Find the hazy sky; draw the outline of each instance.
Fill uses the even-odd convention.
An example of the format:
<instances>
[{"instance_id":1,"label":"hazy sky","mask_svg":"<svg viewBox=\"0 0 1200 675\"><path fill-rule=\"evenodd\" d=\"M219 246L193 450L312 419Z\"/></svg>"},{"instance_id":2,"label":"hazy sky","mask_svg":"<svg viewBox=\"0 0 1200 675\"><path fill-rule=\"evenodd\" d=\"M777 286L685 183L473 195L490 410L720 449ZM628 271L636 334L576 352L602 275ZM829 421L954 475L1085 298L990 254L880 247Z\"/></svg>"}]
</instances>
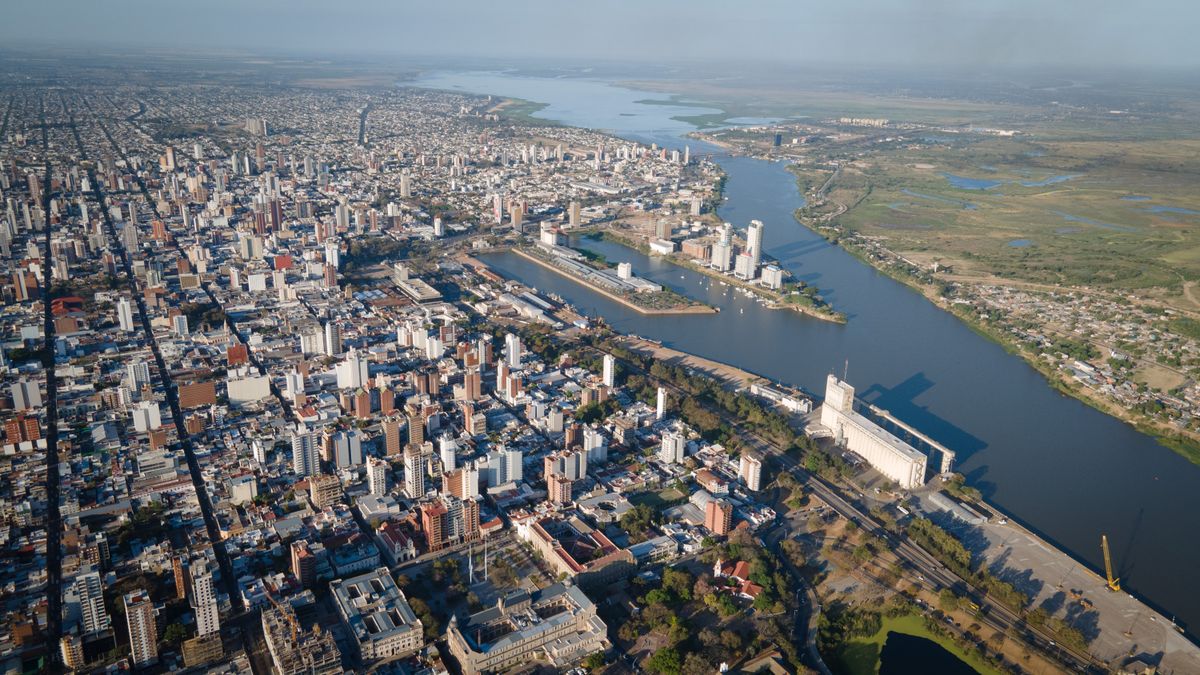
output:
<instances>
[{"instance_id":1,"label":"hazy sky","mask_svg":"<svg viewBox=\"0 0 1200 675\"><path fill-rule=\"evenodd\" d=\"M7 0L0 8L0 45L112 44L133 48L174 46L190 50L292 51L303 54L354 53L596 59L629 61L766 60L789 63L834 62L979 66L1028 65L1101 66L1200 66L1200 42L1194 34L1200 23L1200 3L1195 0L886 0L682 0L434 0L430 2L384 0Z\"/></svg>"}]
</instances>

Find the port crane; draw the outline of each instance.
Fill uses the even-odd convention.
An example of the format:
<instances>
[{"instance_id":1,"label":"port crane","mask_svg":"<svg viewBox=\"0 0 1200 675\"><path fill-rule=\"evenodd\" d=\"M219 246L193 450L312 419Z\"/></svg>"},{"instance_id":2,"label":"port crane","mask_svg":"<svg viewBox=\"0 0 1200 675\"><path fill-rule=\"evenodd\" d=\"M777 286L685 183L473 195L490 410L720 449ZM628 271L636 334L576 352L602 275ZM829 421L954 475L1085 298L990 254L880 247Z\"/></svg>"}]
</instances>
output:
<instances>
[{"instance_id":1,"label":"port crane","mask_svg":"<svg viewBox=\"0 0 1200 675\"><path fill-rule=\"evenodd\" d=\"M1114 576L1109 547L1106 535L1102 535L1102 548L1104 560L1106 576L1107 586L1111 591L1117 592L1121 591L1119 578Z\"/></svg>"}]
</instances>

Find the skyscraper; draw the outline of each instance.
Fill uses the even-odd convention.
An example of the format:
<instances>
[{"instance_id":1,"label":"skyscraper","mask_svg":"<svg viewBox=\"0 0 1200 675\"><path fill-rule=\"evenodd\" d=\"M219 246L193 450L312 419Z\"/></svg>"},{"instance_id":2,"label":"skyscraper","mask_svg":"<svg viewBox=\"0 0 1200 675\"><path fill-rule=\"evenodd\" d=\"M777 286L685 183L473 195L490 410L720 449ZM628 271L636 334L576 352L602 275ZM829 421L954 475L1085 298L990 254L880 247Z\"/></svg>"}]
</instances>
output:
<instances>
[{"instance_id":1,"label":"skyscraper","mask_svg":"<svg viewBox=\"0 0 1200 675\"><path fill-rule=\"evenodd\" d=\"M728 534L731 528L733 507L731 503L722 499L712 499L706 503L705 510L705 527L716 535L723 536Z\"/></svg>"},{"instance_id":2,"label":"skyscraper","mask_svg":"<svg viewBox=\"0 0 1200 675\"><path fill-rule=\"evenodd\" d=\"M130 658L134 667L141 667L154 663L157 659L157 632L154 607L147 592L142 589L125 595L123 599L131 650Z\"/></svg>"},{"instance_id":3,"label":"skyscraper","mask_svg":"<svg viewBox=\"0 0 1200 675\"><path fill-rule=\"evenodd\" d=\"M405 493L411 499L418 499L426 493L425 478L425 469L420 446L414 444L408 446L404 452L405 486Z\"/></svg>"},{"instance_id":4,"label":"skyscraper","mask_svg":"<svg viewBox=\"0 0 1200 675\"><path fill-rule=\"evenodd\" d=\"M759 266L761 262L763 243L764 224L758 220L752 220L747 230L747 251L751 258L751 263L750 278L755 277Z\"/></svg>"},{"instance_id":5,"label":"skyscraper","mask_svg":"<svg viewBox=\"0 0 1200 675\"><path fill-rule=\"evenodd\" d=\"M117 303L117 311L119 327L122 331L132 332L136 330L132 315L132 305L127 297L120 297Z\"/></svg>"}]
</instances>

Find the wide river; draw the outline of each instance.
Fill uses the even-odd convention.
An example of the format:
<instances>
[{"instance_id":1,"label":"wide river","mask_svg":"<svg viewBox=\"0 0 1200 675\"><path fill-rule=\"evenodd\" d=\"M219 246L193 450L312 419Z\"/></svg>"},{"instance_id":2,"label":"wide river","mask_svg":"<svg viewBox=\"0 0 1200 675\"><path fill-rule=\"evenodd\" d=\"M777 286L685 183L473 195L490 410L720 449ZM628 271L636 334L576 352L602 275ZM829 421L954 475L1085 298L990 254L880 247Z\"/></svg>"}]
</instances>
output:
<instances>
[{"instance_id":1,"label":"wide river","mask_svg":"<svg viewBox=\"0 0 1200 675\"><path fill-rule=\"evenodd\" d=\"M517 97L549 104L536 115L574 126L594 128L636 141L711 153L729 175L721 217L742 229L754 218L765 222L765 249L799 278L814 284L849 320L846 325L831 324L787 311L768 310L696 274L612 243L588 242L587 247L605 254L610 261L630 261L636 273L722 308L716 315L645 317L610 301L580 285L507 253L486 258L501 273L562 296L587 314L604 317L615 329L661 340L665 345L729 364L821 394L827 373L841 373L848 360L848 378L862 398L886 409L957 452L957 469L991 502L1096 570L1103 570L1099 536L1108 534L1123 585L1192 629L1200 628L1200 586L1190 578L1200 569L1200 521L1200 469L1129 426L1053 390L1038 372L905 286L882 275L797 223L792 214L804 201L784 164L729 156L681 136L693 127L670 117L710 111L638 102L666 97L583 79L521 77L496 73L439 73L422 77L417 86Z\"/></svg>"}]
</instances>

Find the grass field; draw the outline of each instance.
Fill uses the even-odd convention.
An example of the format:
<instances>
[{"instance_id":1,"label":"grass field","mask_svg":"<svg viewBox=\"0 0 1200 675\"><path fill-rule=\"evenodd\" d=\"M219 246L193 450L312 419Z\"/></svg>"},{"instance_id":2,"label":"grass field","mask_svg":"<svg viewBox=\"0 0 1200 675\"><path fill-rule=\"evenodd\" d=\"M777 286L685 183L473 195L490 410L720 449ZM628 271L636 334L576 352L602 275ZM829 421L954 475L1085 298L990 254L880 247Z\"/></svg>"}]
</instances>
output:
<instances>
[{"instance_id":1,"label":"grass field","mask_svg":"<svg viewBox=\"0 0 1200 675\"><path fill-rule=\"evenodd\" d=\"M975 654L964 650L948 638L935 635L926 628L922 617L915 615L907 615L899 617L884 617L880 631L869 637L849 641L837 656L834 670L849 675L873 675L879 671L881 653L889 633L896 632L923 638L933 641L983 675L1000 675L1000 672L986 663Z\"/></svg>"}]
</instances>

